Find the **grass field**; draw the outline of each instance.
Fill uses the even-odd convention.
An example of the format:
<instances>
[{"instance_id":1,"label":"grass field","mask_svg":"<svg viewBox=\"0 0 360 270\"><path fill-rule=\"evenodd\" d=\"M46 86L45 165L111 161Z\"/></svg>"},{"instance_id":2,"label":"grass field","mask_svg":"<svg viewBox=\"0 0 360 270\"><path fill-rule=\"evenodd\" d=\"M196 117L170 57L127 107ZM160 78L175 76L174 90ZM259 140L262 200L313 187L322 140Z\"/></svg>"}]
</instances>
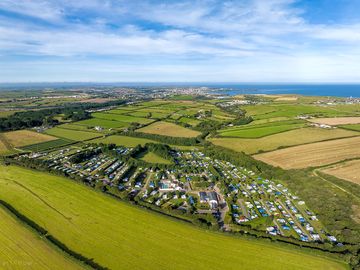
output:
<instances>
[{"instance_id":1,"label":"grass field","mask_svg":"<svg viewBox=\"0 0 360 270\"><path fill-rule=\"evenodd\" d=\"M56 127L46 131L47 134L61 138L67 139L75 141L82 141L92 139L101 136L101 134L93 132L82 131L66 129Z\"/></svg>"},{"instance_id":2,"label":"grass field","mask_svg":"<svg viewBox=\"0 0 360 270\"><path fill-rule=\"evenodd\" d=\"M356 131L360 131L360 124L355 124L353 125L341 125L340 127L347 129Z\"/></svg>"},{"instance_id":3,"label":"grass field","mask_svg":"<svg viewBox=\"0 0 360 270\"><path fill-rule=\"evenodd\" d=\"M137 130L137 131L145 133L161 135L167 136L178 137L189 137L187 138L194 137L200 135L200 132L185 128L181 126L171 123L167 122L159 121Z\"/></svg>"},{"instance_id":4,"label":"grass field","mask_svg":"<svg viewBox=\"0 0 360 270\"><path fill-rule=\"evenodd\" d=\"M299 128L304 127L304 123L300 121L282 121L278 122L274 122L263 124L256 125L244 126L229 128L219 131L219 135L223 137L228 137L251 138L258 138L270 135L287 131Z\"/></svg>"},{"instance_id":5,"label":"grass field","mask_svg":"<svg viewBox=\"0 0 360 270\"><path fill-rule=\"evenodd\" d=\"M121 114L114 114L110 111L106 113L96 113L92 114L92 116L98 119L102 119L115 121L124 122L128 123L135 122L142 124L147 124L152 122L153 120L145 118L139 117L130 116Z\"/></svg>"},{"instance_id":6,"label":"grass field","mask_svg":"<svg viewBox=\"0 0 360 270\"><path fill-rule=\"evenodd\" d=\"M297 146L257 155L253 156L257 159L275 166L279 166L285 169L291 169L311 167L316 167L348 159L356 158L360 157L360 137L355 137L351 138L348 138L310 144Z\"/></svg>"},{"instance_id":7,"label":"grass field","mask_svg":"<svg viewBox=\"0 0 360 270\"><path fill-rule=\"evenodd\" d=\"M1 246L0 255L0 269L31 269L35 270L48 269L84 269L81 265L74 261L64 253L57 250L47 242L39 237L35 232L21 223L6 210L0 206L0 242Z\"/></svg>"},{"instance_id":8,"label":"grass field","mask_svg":"<svg viewBox=\"0 0 360 270\"><path fill-rule=\"evenodd\" d=\"M88 127L94 127L99 126L106 129L114 128L118 128L127 127L129 124L130 123L117 121L103 119L97 118L92 118L90 119L84 120L77 122L76 121L76 125L80 125Z\"/></svg>"},{"instance_id":9,"label":"grass field","mask_svg":"<svg viewBox=\"0 0 360 270\"><path fill-rule=\"evenodd\" d=\"M57 147L63 146L69 144L73 142L73 141L66 139L56 139L58 140L54 140L37 144L29 145L23 147L20 149L27 151L34 151L38 152L39 151L43 151Z\"/></svg>"},{"instance_id":10,"label":"grass field","mask_svg":"<svg viewBox=\"0 0 360 270\"><path fill-rule=\"evenodd\" d=\"M328 168L323 169L322 171L327 174L332 175L339 178L358 184L360 184L360 160L352 160L354 161L350 161L332 166Z\"/></svg>"},{"instance_id":11,"label":"grass field","mask_svg":"<svg viewBox=\"0 0 360 270\"><path fill-rule=\"evenodd\" d=\"M17 130L19 131L14 131L3 133L3 135L4 139L8 141L11 146L16 147L22 147L28 145L56 140L57 138L48 135L35 132L27 130Z\"/></svg>"},{"instance_id":12,"label":"grass field","mask_svg":"<svg viewBox=\"0 0 360 270\"><path fill-rule=\"evenodd\" d=\"M333 126L339 125L356 124L360 124L360 117L336 117L332 118L319 118L311 119L308 121L315 123L330 125L335 125Z\"/></svg>"},{"instance_id":13,"label":"grass field","mask_svg":"<svg viewBox=\"0 0 360 270\"><path fill-rule=\"evenodd\" d=\"M120 145L128 147L134 147L140 144L140 145L144 145L147 143L156 143L156 141L151 140L143 138L130 137L128 136L113 135L104 138L100 138L92 140L91 142L96 143L113 144Z\"/></svg>"},{"instance_id":14,"label":"grass field","mask_svg":"<svg viewBox=\"0 0 360 270\"><path fill-rule=\"evenodd\" d=\"M140 159L149 163L166 164L171 164L171 161L165 159L152 152L148 152Z\"/></svg>"},{"instance_id":15,"label":"grass field","mask_svg":"<svg viewBox=\"0 0 360 270\"><path fill-rule=\"evenodd\" d=\"M70 248L94 260L104 266L114 269L215 269L239 269L245 270L256 269L322 269L327 270L346 269L345 264L325 257L320 257L303 250L294 249L289 246L283 247L279 244L233 237L218 233L210 232L148 211L112 198L63 178L12 166L5 167L0 168L0 198L11 204L24 214L44 227L53 235L64 243Z\"/></svg>"},{"instance_id":16,"label":"grass field","mask_svg":"<svg viewBox=\"0 0 360 270\"><path fill-rule=\"evenodd\" d=\"M308 128L303 128L280 133L256 139L228 138L214 138L209 140L214 144L240 152L242 151L249 154L254 154L260 151L270 151L278 149L280 147L285 147L320 141L339 138L346 137L355 136L359 133L352 131L340 129L326 129L314 128L310 127Z\"/></svg>"}]
</instances>

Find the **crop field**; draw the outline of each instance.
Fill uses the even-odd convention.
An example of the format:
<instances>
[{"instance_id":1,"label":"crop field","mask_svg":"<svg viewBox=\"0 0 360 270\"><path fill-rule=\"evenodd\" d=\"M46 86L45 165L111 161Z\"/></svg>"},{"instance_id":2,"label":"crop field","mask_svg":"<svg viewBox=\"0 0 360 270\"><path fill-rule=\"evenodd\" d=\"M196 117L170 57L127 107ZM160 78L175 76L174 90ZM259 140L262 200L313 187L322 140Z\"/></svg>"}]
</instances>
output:
<instances>
[{"instance_id":1,"label":"crop field","mask_svg":"<svg viewBox=\"0 0 360 270\"><path fill-rule=\"evenodd\" d=\"M323 169L322 172L354 183L359 184L360 184L360 160L352 160L354 161L350 161L335 165L328 168Z\"/></svg>"},{"instance_id":2,"label":"crop field","mask_svg":"<svg viewBox=\"0 0 360 270\"><path fill-rule=\"evenodd\" d=\"M335 117L333 118L321 118L309 119L310 122L335 126L338 125L358 124L360 124L360 117Z\"/></svg>"},{"instance_id":3,"label":"crop field","mask_svg":"<svg viewBox=\"0 0 360 270\"><path fill-rule=\"evenodd\" d=\"M297 116L305 114L314 116L319 117L328 117L349 116L353 116L355 112L359 109L358 105L327 106L323 106L300 104L267 104L263 105L254 105L244 106L243 108L247 111L247 115L252 116L255 120L271 118L278 117L287 117L288 119L292 119Z\"/></svg>"},{"instance_id":4,"label":"crop field","mask_svg":"<svg viewBox=\"0 0 360 270\"><path fill-rule=\"evenodd\" d=\"M45 142L55 140L58 138L44 134L27 130L17 130L19 131L14 131L3 133L3 135L4 139L8 141L11 146L15 147L22 147L28 145Z\"/></svg>"},{"instance_id":5,"label":"crop field","mask_svg":"<svg viewBox=\"0 0 360 270\"><path fill-rule=\"evenodd\" d=\"M97 118L93 118L85 120L84 120L77 122L76 121L76 125L80 125L85 126L91 128L98 126L106 129L115 128L121 128L129 126L129 123L125 122L116 121L103 119Z\"/></svg>"},{"instance_id":6,"label":"crop field","mask_svg":"<svg viewBox=\"0 0 360 270\"><path fill-rule=\"evenodd\" d=\"M113 135L111 136L107 136L109 137L95 139L90 142L95 143L113 144L120 145L128 147L134 147L140 144L140 145L144 145L147 143L156 143L156 141L151 140L143 138L130 137L128 136Z\"/></svg>"},{"instance_id":7,"label":"crop field","mask_svg":"<svg viewBox=\"0 0 360 270\"><path fill-rule=\"evenodd\" d=\"M57 127L56 127L46 131L47 134L61 138L62 138L75 141L82 141L92 139L101 136L101 134L93 132L82 131L78 130L65 129Z\"/></svg>"},{"instance_id":8,"label":"crop field","mask_svg":"<svg viewBox=\"0 0 360 270\"><path fill-rule=\"evenodd\" d=\"M304 127L305 124L301 121L281 121L271 123L255 125L235 127L233 128L229 128L219 131L219 135L223 137L228 137L251 138L258 138L274 134L291 130L299 128Z\"/></svg>"},{"instance_id":9,"label":"crop field","mask_svg":"<svg viewBox=\"0 0 360 270\"><path fill-rule=\"evenodd\" d=\"M10 145L6 142L5 143L3 136L2 138L2 134L0 134L0 155L5 155L10 154L14 151L13 150Z\"/></svg>"},{"instance_id":10,"label":"crop field","mask_svg":"<svg viewBox=\"0 0 360 270\"><path fill-rule=\"evenodd\" d=\"M347 129L356 131L360 131L360 124L356 124L352 125L343 125L339 127L341 127Z\"/></svg>"},{"instance_id":11,"label":"crop field","mask_svg":"<svg viewBox=\"0 0 360 270\"><path fill-rule=\"evenodd\" d=\"M153 120L140 117L136 117L127 115L119 114L114 114L109 112L107 113L95 113L91 115L97 119L102 119L114 121L124 122L128 123L135 122L142 124L147 124L152 122Z\"/></svg>"},{"instance_id":12,"label":"crop field","mask_svg":"<svg viewBox=\"0 0 360 270\"><path fill-rule=\"evenodd\" d=\"M43 226L55 237L72 249L106 267L113 269L129 269L133 268L140 269L237 269L240 265L243 270L258 269L322 269L326 270L347 269L345 264L328 257L317 256L313 253L258 240L248 240L208 231L159 215L112 198L63 178L12 166L0 166L0 198L8 202L25 215Z\"/></svg>"},{"instance_id":13,"label":"crop field","mask_svg":"<svg viewBox=\"0 0 360 270\"><path fill-rule=\"evenodd\" d=\"M36 152L43 151L66 145L72 143L73 141L66 139L58 139L50 141L41 143L30 145L25 146L21 148L22 150L29 151L34 151Z\"/></svg>"},{"instance_id":14,"label":"crop field","mask_svg":"<svg viewBox=\"0 0 360 270\"><path fill-rule=\"evenodd\" d=\"M348 159L356 158L360 157L360 137L355 137L351 138L347 138L315 143L304 145L296 146L267 153L257 155L253 156L257 159L275 166L281 167L285 169L294 169L320 166Z\"/></svg>"},{"instance_id":15,"label":"crop field","mask_svg":"<svg viewBox=\"0 0 360 270\"><path fill-rule=\"evenodd\" d=\"M202 122L196 119L184 117L182 117L177 121L188 124L192 126L196 126L198 124Z\"/></svg>"},{"instance_id":16,"label":"crop field","mask_svg":"<svg viewBox=\"0 0 360 270\"><path fill-rule=\"evenodd\" d=\"M195 131L172 123L160 121L139 129L135 131L137 131L152 134L153 134L176 137L189 137L187 138L199 136L201 132Z\"/></svg>"},{"instance_id":17,"label":"crop field","mask_svg":"<svg viewBox=\"0 0 360 270\"><path fill-rule=\"evenodd\" d=\"M306 128L302 128L280 133L260 138L248 139L244 138L213 138L209 140L216 145L222 146L229 149L240 152L242 151L248 154L254 154L260 151L272 151L282 147L286 147L310 143L339 138L349 137L359 135L359 133L353 131L340 129L323 129L317 128L310 127Z\"/></svg>"},{"instance_id":18,"label":"crop field","mask_svg":"<svg viewBox=\"0 0 360 270\"><path fill-rule=\"evenodd\" d=\"M163 158L152 152L147 152L142 158L141 156L141 160L145 161L149 163L166 164L171 164L171 162L170 161Z\"/></svg>"},{"instance_id":19,"label":"crop field","mask_svg":"<svg viewBox=\"0 0 360 270\"><path fill-rule=\"evenodd\" d=\"M0 269L31 269L35 270L50 269L85 269L80 265L65 254L57 250L44 240L37 235L32 230L21 223L6 210L2 207L0 207L0 241L1 245L0 258Z\"/></svg>"}]
</instances>

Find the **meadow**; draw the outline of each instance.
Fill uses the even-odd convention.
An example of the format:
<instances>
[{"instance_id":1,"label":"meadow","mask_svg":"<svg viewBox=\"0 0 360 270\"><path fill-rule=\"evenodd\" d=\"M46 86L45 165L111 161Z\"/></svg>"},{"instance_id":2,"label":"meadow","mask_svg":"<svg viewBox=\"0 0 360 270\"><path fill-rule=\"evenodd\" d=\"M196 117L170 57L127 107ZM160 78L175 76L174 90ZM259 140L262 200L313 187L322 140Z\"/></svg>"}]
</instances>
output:
<instances>
[{"instance_id":1,"label":"meadow","mask_svg":"<svg viewBox=\"0 0 360 270\"><path fill-rule=\"evenodd\" d=\"M152 152L147 152L142 158L141 156L141 160L145 161L149 163L160 164L171 164L171 161L168 160L163 158L156 154Z\"/></svg>"},{"instance_id":2,"label":"meadow","mask_svg":"<svg viewBox=\"0 0 360 270\"><path fill-rule=\"evenodd\" d=\"M354 160L346 162L339 164L337 164L328 168L325 168L321 170L323 172L327 174L332 175L338 178L339 178L358 184L360 184L360 173L359 175L360 167L360 160Z\"/></svg>"},{"instance_id":3,"label":"meadow","mask_svg":"<svg viewBox=\"0 0 360 270\"><path fill-rule=\"evenodd\" d=\"M153 120L140 117L136 117L127 115L119 114L114 114L109 111L110 112L102 113L103 112L94 113L91 115L95 118L100 119L110 120L114 121L130 123L135 122L141 124L147 124L152 122Z\"/></svg>"},{"instance_id":4,"label":"meadow","mask_svg":"<svg viewBox=\"0 0 360 270\"><path fill-rule=\"evenodd\" d=\"M77 122L76 121L76 125L85 126L88 128L92 128L98 126L102 128L108 129L113 128L121 128L129 126L129 123L127 122L123 122L111 120L102 119L98 118L93 118L85 120L84 120Z\"/></svg>"},{"instance_id":5,"label":"meadow","mask_svg":"<svg viewBox=\"0 0 360 270\"><path fill-rule=\"evenodd\" d=\"M89 142L94 143L113 144L120 145L128 147L134 147L140 144L140 145L144 146L147 143L156 143L156 141L150 140L149 139L133 137L116 135L111 135L113 136L108 136L104 138L100 138L92 140Z\"/></svg>"},{"instance_id":6,"label":"meadow","mask_svg":"<svg viewBox=\"0 0 360 270\"><path fill-rule=\"evenodd\" d=\"M51 141L58 139L55 137L44 134L28 130L16 130L18 131L13 131L4 133L2 134L4 139L8 141L9 144L13 147L21 147L33 144Z\"/></svg>"},{"instance_id":7,"label":"meadow","mask_svg":"<svg viewBox=\"0 0 360 270\"><path fill-rule=\"evenodd\" d=\"M355 124L351 125L342 125L338 127L344 128L349 130L360 131L360 124Z\"/></svg>"},{"instance_id":8,"label":"meadow","mask_svg":"<svg viewBox=\"0 0 360 270\"><path fill-rule=\"evenodd\" d=\"M201 132L195 131L172 123L161 121L159 121L142 128L141 128L135 131L146 133L168 136L177 137L184 137L188 138L195 137L201 134L199 133Z\"/></svg>"},{"instance_id":9,"label":"meadow","mask_svg":"<svg viewBox=\"0 0 360 270\"><path fill-rule=\"evenodd\" d=\"M65 269L84 269L82 265L75 261L59 250L57 250L49 243L45 240L41 238L31 229L27 227L6 210L0 206L0 241L1 245L0 258L0 269L30 269L35 270L56 269L60 270Z\"/></svg>"},{"instance_id":10,"label":"meadow","mask_svg":"<svg viewBox=\"0 0 360 270\"><path fill-rule=\"evenodd\" d=\"M222 137L228 137L251 138L258 138L295 129L300 128L305 126L305 123L303 121L299 121L293 120L295 121L280 121L263 124L253 125L248 125L231 128L227 128L219 131L219 135Z\"/></svg>"},{"instance_id":11,"label":"meadow","mask_svg":"<svg viewBox=\"0 0 360 270\"><path fill-rule=\"evenodd\" d=\"M316 167L334 163L344 160L360 157L360 137L347 138L308 144L291 147L267 153L257 155L253 156L257 159L272 165L281 167L285 169L297 169L311 167Z\"/></svg>"},{"instance_id":12,"label":"meadow","mask_svg":"<svg viewBox=\"0 0 360 270\"><path fill-rule=\"evenodd\" d=\"M21 148L22 150L29 151L34 151L36 152L43 151L66 145L73 143L73 141L72 140L64 139L57 139L50 141L41 143L30 145L25 146Z\"/></svg>"},{"instance_id":13,"label":"meadow","mask_svg":"<svg viewBox=\"0 0 360 270\"><path fill-rule=\"evenodd\" d=\"M251 269L322 269L326 270L347 269L344 263L303 250L298 249L288 246L256 240L249 240L204 230L182 222L159 215L112 198L69 180L47 174L13 166L0 166L0 198L9 203L19 211L47 229L52 235L60 240L70 248L88 257L93 258L95 262L112 269L152 269L236 269L240 267L244 270Z\"/></svg>"},{"instance_id":14,"label":"meadow","mask_svg":"<svg viewBox=\"0 0 360 270\"><path fill-rule=\"evenodd\" d=\"M255 138L251 139L247 138L210 138L209 141L216 145L231 149L235 151L241 152L242 151L248 154L254 154L259 152L268 151L272 151L281 148L304 144L339 138L355 136L360 134L356 132L348 130L338 129L324 129L309 127L305 128L301 128L280 133L260 138Z\"/></svg>"},{"instance_id":15,"label":"meadow","mask_svg":"<svg viewBox=\"0 0 360 270\"><path fill-rule=\"evenodd\" d=\"M53 128L52 128L46 131L47 134L61 138L67 139L75 141L82 141L92 139L101 136L101 134L93 132L82 131L78 130L65 129L57 127Z\"/></svg>"}]
</instances>

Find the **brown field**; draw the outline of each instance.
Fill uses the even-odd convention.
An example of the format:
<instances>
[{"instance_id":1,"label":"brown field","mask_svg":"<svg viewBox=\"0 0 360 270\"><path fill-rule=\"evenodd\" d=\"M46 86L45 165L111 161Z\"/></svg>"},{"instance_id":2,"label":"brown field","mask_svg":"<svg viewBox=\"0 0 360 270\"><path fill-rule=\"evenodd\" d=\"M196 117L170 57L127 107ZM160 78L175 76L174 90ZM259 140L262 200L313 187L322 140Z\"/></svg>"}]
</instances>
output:
<instances>
[{"instance_id":1,"label":"brown field","mask_svg":"<svg viewBox=\"0 0 360 270\"><path fill-rule=\"evenodd\" d=\"M278 97L280 98L276 98L275 101L297 101L298 99L298 97Z\"/></svg>"},{"instance_id":2,"label":"brown field","mask_svg":"<svg viewBox=\"0 0 360 270\"><path fill-rule=\"evenodd\" d=\"M338 125L355 124L359 124L360 122L360 117L335 117L333 118L321 118L311 119L308 121L315 123L330 125L334 125L334 126Z\"/></svg>"},{"instance_id":3,"label":"brown field","mask_svg":"<svg viewBox=\"0 0 360 270\"><path fill-rule=\"evenodd\" d=\"M342 138L346 137L355 136L360 133L341 129L324 129L309 127L307 128L303 128L280 133L260 138L251 139L239 138L214 138L209 140L216 145L218 145L236 151L240 152L242 151L248 154L254 154L260 151L272 151L277 149L280 147L286 147L322 141L332 139Z\"/></svg>"},{"instance_id":4,"label":"brown field","mask_svg":"<svg viewBox=\"0 0 360 270\"><path fill-rule=\"evenodd\" d=\"M325 173L357 184L360 184L360 160L355 160L351 161L336 165L322 170Z\"/></svg>"},{"instance_id":5,"label":"brown field","mask_svg":"<svg viewBox=\"0 0 360 270\"><path fill-rule=\"evenodd\" d=\"M137 131L145 133L161 135L167 136L178 137L188 137L186 138L195 137L201 134L199 133L201 132L196 131L171 123L167 122L159 121L137 130Z\"/></svg>"},{"instance_id":6,"label":"brown field","mask_svg":"<svg viewBox=\"0 0 360 270\"><path fill-rule=\"evenodd\" d=\"M3 136L5 140L14 147L22 147L28 145L44 142L54 140L58 138L52 136L35 132L27 130L17 130L19 131L15 131L3 133Z\"/></svg>"},{"instance_id":7,"label":"brown field","mask_svg":"<svg viewBox=\"0 0 360 270\"><path fill-rule=\"evenodd\" d=\"M297 146L253 156L257 159L275 166L281 167L285 169L294 169L310 167L315 167L334 163L343 160L360 157L360 137L355 137L351 138L341 139L335 140L315 143Z\"/></svg>"}]
</instances>

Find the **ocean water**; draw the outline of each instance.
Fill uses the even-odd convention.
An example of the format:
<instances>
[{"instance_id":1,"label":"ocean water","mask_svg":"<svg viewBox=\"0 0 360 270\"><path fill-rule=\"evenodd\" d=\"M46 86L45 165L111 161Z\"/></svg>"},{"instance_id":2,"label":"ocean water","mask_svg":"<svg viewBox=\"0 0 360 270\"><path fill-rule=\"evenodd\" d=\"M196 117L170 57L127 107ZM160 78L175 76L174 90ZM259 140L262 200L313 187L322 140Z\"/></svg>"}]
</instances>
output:
<instances>
[{"instance_id":1,"label":"ocean water","mask_svg":"<svg viewBox=\"0 0 360 270\"><path fill-rule=\"evenodd\" d=\"M220 85L207 85L210 87L224 88L215 93L231 95L246 94L296 94L314 96L327 96L350 97L360 97L360 84L226 84Z\"/></svg>"}]
</instances>

